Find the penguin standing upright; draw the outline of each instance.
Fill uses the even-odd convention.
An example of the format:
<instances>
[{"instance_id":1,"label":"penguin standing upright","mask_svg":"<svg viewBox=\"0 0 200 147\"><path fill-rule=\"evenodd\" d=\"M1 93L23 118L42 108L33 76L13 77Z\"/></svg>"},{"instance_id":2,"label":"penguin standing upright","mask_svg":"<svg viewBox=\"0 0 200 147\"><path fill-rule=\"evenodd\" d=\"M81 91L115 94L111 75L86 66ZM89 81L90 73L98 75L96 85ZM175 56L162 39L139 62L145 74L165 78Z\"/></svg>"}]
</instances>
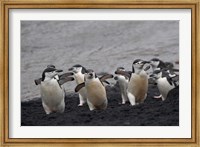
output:
<instances>
[{"instance_id":1,"label":"penguin standing upright","mask_svg":"<svg viewBox=\"0 0 200 147\"><path fill-rule=\"evenodd\" d=\"M176 87L175 83L171 80L169 76L166 76L169 73L166 73L166 71L160 69L156 69L158 70L155 70L153 74L152 73L151 77L154 78L157 84L157 86L159 90L160 94L161 92L162 97L161 97L163 101L166 100L168 94L170 90L171 90ZM165 76L163 76L164 74Z\"/></svg>"},{"instance_id":2,"label":"penguin standing upright","mask_svg":"<svg viewBox=\"0 0 200 147\"><path fill-rule=\"evenodd\" d=\"M73 72L73 76L75 80L77 85L83 83L84 81L84 75L86 72L86 68L79 64L77 64L75 65L70 68L68 68L70 69L68 70ZM77 106L83 106L84 102L85 104L87 100L87 93L85 88L82 88L79 92L79 105Z\"/></svg>"},{"instance_id":3,"label":"penguin standing upright","mask_svg":"<svg viewBox=\"0 0 200 147\"><path fill-rule=\"evenodd\" d=\"M179 72L179 71L178 69L174 69L174 67L173 63L169 62L165 62L157 58L154 58L150 60L150 63L152 67L154 73L155 70L165 70L169 73L163 72L163 74L168 74L167 75L168 76L169 74L169 77L172 71ZM178 86L178 79L177 81L178 76L176 76L178 75L174 76L174 73L172 76L174 77L171 77L175 80L176 80ZM159 96L154 96L154 98L162 98L162 97L161 93ZM164 76L166 75L164 75L162 75Z\"/></svg>"},{"instance_id":4,"label":"penguin standing upright","mask_svg":"<svg viewBox=\"0 0 200 147\"><path fill-rule=\"evenodd\" d=\"M128 81L129 81L128 77L125 76L120 74L115 74L117 75L113 78L117 81L118 81L121 95L122 100L122 104L125 104L128 100L127 91L128 85ZM118 67L116 71L116 72L119 71L124 71L126 70L122 67Z\"/></svg>"},{"instance_id":5,"label":"penguin standing upright","mask_svg":"<svg viewBox=\"0 0 200 147\"><path fill-rule=\"evenodd\" d=\"M173 70L167 69L166 70L166 71L170 80L173 81L173 82L177 88L179 85L179 74L176 74Z\"/></svg>"},{"instance_id":6,"label":"penguin standing upright","mask_svg":"<svg viewBox=\"0 0 200 147\"><path fill-rule=\"evenodd\" d=\"M63 71L52 67L47 67L43 72L42 77L40 90L41 94L42 102L43 107L47 115L53 112L58 112L63 113L65 108L65 100L64 102L65 94L63 86L62 88L63 80L59 80L59 78L58 73ZM74 80L73 79L72 77L65 80L65 82Z\"/></svg>"},{"instance_id":7,"label":"penguin standing upright","mask_svg":"<svg viewBox=\"0 0 200 147\"><path fill-rule=\"evenodd\" d=\"M85 82L78 85L77 86L75 89L75 92L77 92L83 88L85 87L85 88L87 92L87 101L89 108L91 111L95 109L106 109L107 107L107 103L108 103L107 99L106 90L102 82L106 80L105 79L109 78L113 78L113 76L111 75L107 75L103 76L100 78L97 77L96 73L92 70L87 70L87 73L85 75Z\"/></svg>"},{"instance_id":8,"label":"penguin standing upright","mask_svg":"<svg viewBox=\"0 0 200 147\"><path fill-rule=\"evenodd\" d=\"M146 98L148 89L148 76L146 72L150 67L151 66L147 66L144 70L143 67L144 65L149 62L141 60L142 59L137 59L133 62L132 67L132 71L131 73L123 71L119 71L115 73L117 73L122 74L128 77L129 79L127 91L127 95L130 102L132 106L141 103L143 103Z\"/></svg>"}]
</instances>

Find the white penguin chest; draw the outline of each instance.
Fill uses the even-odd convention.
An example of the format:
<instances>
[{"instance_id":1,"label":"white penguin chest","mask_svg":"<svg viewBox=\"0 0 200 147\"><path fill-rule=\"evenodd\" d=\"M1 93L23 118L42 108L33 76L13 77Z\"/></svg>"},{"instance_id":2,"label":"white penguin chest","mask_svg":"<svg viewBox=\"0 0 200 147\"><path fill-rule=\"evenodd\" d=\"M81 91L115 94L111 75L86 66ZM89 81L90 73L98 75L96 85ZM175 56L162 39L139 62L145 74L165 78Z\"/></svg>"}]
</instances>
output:
<instances>
[{"instance_id":1,"label":"white penguin chest","mask_svg":"<svg viewBox=\"0 0 200 147\"><path fill-rule=\"evenodd\" d=\"M128 84L128 88L131 92L133 89L133 91L137 90L135 91L140 90L138 91L142 90L147 91L148 83L148 79L147 75L133 74L132 74L131 78Z\"/></svg>"},{"instance_id":2,"label":"white penguin chest","mask_svg":"<svg viewBox=\"0 0 200 147\"><path fill-rule=\"evenodd\" d=\"M74 77L77 84L80 84L84 82L84 74L80 73L76 73L75 75L74 73Z\"/></svg>"},{"instance_id":3,"label":"white penguin chest","mask_svg":"<svg viewBox=\"0 0 200 147\"><path fill-rule=\"evenodd\" d=\"M175 87L174 85L169 85L171 84L167 81L166 77L164 78L159 78L157 81L157 85L160 92L164 97L165 98L166 98L169 91Z\"/></svg>"},{"instance_id":4,"label":"white penguin chest","mask_svg":"<svg viewBox=\"0 0 200 147\"><path fill-rule=\"evenodd\" d=\"M74 73L75 82L76 80L77 85L83 83L84 81L84 74L80 73L76 73L75 75ZM80 88L79 95L80 93L83 98L87 98L87 93L85 88L84 86L81 90Z\"/></svg>"},{"instance_id":5,"label":"white penguin chest","mask_svg":"<svg viewBox=\"0 0 200 147\"><path fill-rule=\"evenodd\" d=\"M126 90L128 86L128 79L127 79L123 76L119 75L118 78L119 85L121 90Z\"/></svg>"},{"instance_id":6,"label":"white penguin chest","mask_svg":"<svg viewBox=\"0 0 200 147\"><path fill-rule=\"evenodd\" d=\"M41 82L41 94L42 100L48 103L51 102L60 102L63 98L64 100L64 91L62 87L61 88L56 79L52 79L50 80Z\"/></svg>"},{"instance_id":7,"label":"white penguin chest","mask_svg":"<svg viewBox=\"0 0 200 147\"><path fill-rule=\"evenodd\" d=\"M95 104L99 104L106 100L107 99L106 95L106 91L105 88L99 80L100 79L96 79L92 80L90 82L86 82L86 86L85 87L87 91L88 99L91 103Z\"/></svg>"}]
</instances>

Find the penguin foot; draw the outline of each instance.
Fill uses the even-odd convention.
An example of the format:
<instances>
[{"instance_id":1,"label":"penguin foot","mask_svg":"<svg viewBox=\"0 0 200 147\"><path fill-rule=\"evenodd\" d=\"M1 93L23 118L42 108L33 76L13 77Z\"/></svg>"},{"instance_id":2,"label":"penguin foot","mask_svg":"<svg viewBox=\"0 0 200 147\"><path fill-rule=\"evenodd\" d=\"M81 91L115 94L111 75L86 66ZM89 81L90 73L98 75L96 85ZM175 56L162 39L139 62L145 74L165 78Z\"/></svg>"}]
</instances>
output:
<instances>
[{"instance_id":1,"label":"penguin foot","mask_svg":"<svg viewBox=\"0 0 200 147\"><path fill-rule=\"evenodd\" d=\"M129 102L128 101L128 100L124 101L123 101L120 103L118 104L124 105Z\"/></svg>"},{"instance_id":2,"label":"penguin foot","mask_svg":"<svg viewBox=\"0 0 200 147\"><path fill-rule=\"evenodd\" d=\"M79 104L78 107L82 107L83 105L84 104Z\"/></svg>"},{"instance_id":3,"label":"penguin foot","mask_svg":"<svg viewBox=\"0 0 200 147\"><path fill-rule=\"evenodd\" d=\"M120 103L122 102L117 103L120 105L124 105L126 103L124 102Z\"/></svg>"},{"instance_id":4,"label":"penguin foot","mask_svg":"<svg viewBox=\"0 0 200 147\"><path fill-rule=\"evenodd\" d=\"M155 96L152 98L158 99L162 98L162 95L158 95L160 96Z\"/></svg>"}]
</instances>

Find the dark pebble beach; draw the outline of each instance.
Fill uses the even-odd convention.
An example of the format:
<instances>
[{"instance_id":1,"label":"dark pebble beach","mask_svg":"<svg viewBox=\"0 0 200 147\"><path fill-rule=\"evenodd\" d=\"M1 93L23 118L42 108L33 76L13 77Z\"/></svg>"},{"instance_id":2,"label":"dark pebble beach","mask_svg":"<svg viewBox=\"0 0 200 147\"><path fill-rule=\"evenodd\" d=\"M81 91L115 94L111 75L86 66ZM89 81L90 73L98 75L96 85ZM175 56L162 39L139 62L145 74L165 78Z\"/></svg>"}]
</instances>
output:
<instances>
[{"instance_id":1,"label":"dark pebble beach","mask_svg":"<svg viewBox=\"0 0 200 147\"><path fill-rule=\"evenodd\" d=\"M46 114L42 106L41 98L35 98L29 101L21 102L21 125L24 126L179 126L179 87L172 89L168 94L168 98L164 101L152 97L158 93L157 85L149 84L148 95L144 103L138 105L132 106L128 102L124 105L120 104L121 102L121 97L117 83L114 87L106 86L108 102L108 106L106 110L98 110L90 111L86 103L83 107L78 107L79 102L78 93L66 93L65 102L66 104L64 113L54 113L47 115Z\"/></svg>"}]
</instances>

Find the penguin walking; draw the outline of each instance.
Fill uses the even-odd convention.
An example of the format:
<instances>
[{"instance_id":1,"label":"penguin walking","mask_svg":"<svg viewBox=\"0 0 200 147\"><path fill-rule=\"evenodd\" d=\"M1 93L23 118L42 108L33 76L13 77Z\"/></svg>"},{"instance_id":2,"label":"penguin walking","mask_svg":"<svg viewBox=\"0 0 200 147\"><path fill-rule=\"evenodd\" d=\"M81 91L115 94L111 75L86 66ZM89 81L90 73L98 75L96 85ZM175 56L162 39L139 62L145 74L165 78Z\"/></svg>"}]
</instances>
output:
<instances>
[{"instance_id":1,"label":"penguin walking","mask_svg":"<svg viewBox=\"0 0 200 147\"><path fill-rule=\"evenodd\" d=\"M107 99L106 90L102 82L109 78L113 78L113 76L108 74L109 75L105 75L100 78L97 77L96 73L92 70L87 70L87 73L85 75L85 82L78 85L77 86L75 89L75 92L77 92L83 88L85 88L87 93L87 101L90 111L94 110L95 109L106 109L107 107L108 100Z\"/></svg>"},{"instance_id":2,"label":"penguin walking","mask_svg":"<svg viewBox=\"0 0 200 147\"><path fill-rule=\"evenodd\" d=\"M129 81L128 77L124 76L125 75L117 74L116 75L114 78L119 84L120 91L122 100L122 104L125 104L128 100L127 91L128 85L128 81ZM122 67L118 67L116 71L116 74L117 72L118 71L124 71L126 70Z\"/></svg>"},{"instance_id":3,"label":"penguin walking","mask_svg":"<svg viewBox=\"0 0 200 147\"><path fill-rule=\"evenodd\" d=\"M73 72L73 76L75 80L77 85L82 83L86 80L84 80L84 76L87 70L86 69L86 68L79 64L77 64L75 65L68 69L68 70ZM87 99L87 93L85 88L82 88L79 92L79 102L78 106L82 106L86 103Z\"/></svg>"},{"instance_id":4,"label":"penguin walking","mask_svg":"<svg viewBox=\"0 0 200 147\"><path fill-rule=\"evenodd\" d=\"M64 102L65 94L64 89L61 85L63 84L63 80L59 80L59 79L58 73L63 71L55 68L49 67L47 67L43 72L42 77L40 90L41 94L42 102L43 107L46 113L47 114L51 114L49 113L56 112L63 113L65 108L65 100ZM74 80L73 79L72 77L64 80L65 82Z\"/></svg>"},{"instance_id":5,"label":"penguin walking","mask_svg":"<svg viewBox=\"0 0 200 147\"><path fill-rule=\"evenodd\" d=\"M170 91L176 87L176 85L171 79L168 75L167 77L168 73L166 73L166 71L160 69L156 69L158 70L155 70L151 76L149 77L151 77L156 81L157 85L158 88L160 93L161 93L161 97L163 101L166 100L167 96L169 92Z\"/></svg>"},{"instance_id":6,"label":"penguin walking","mask_svg":"<svg viewBox=\"0 0 200 147\"><path fill-rule=\"evenodd\" d=\"M151 66L147 66L144 70L143 67L144 65L149 62L141 60L142 59L137 59L133 62L132 67L132 71L131 73L123 71L114 72L116 73L123 74L123 75L128 77L129 79L127 91L127 95L130 102L132 106L138 104L143 103L147 96L148 86L148 76L146 72L150 67Z\"/></svg>"}]
</instances>

